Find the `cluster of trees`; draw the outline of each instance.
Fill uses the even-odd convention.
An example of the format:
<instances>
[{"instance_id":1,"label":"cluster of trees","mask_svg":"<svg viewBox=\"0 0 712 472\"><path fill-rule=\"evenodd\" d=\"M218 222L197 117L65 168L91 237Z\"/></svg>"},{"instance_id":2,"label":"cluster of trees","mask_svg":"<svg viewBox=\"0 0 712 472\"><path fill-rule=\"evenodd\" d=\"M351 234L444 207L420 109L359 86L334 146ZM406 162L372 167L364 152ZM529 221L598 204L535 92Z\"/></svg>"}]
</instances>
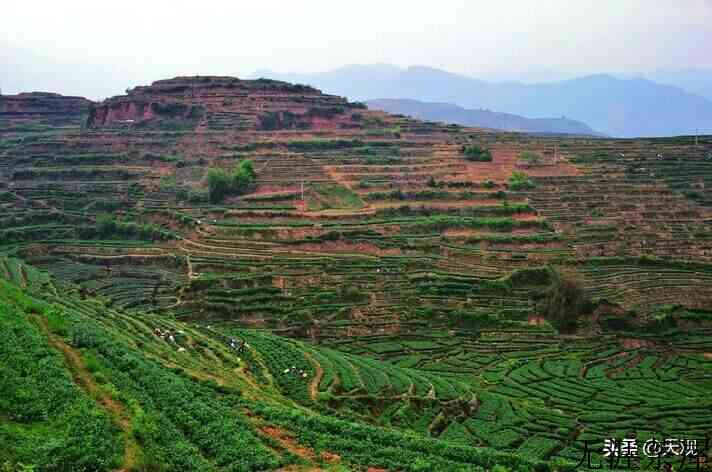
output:
<instances>
[{"instance_id":1,"label":"cluster of trees","mask_svg":"<svg viewBox=\"0 0 712 472\"><path fill-rule=\"evenodd\" d=\"M283 111L281 112L267 112L259 117L260 123L260 129L270 131L280 129L289 129L294 127L298 122L299 116L289 111Z\"/></svg>"},{"instance_id":2,"label":"cluster of trees","mask_svg":"<svg viewBox=\"0 0 712 472\"><path fill-rule=\"evenodd\" d=\"M363 141L356 139L352 140L346 139L314 139L310 140L293 140L288 142L288 150L299 152L315 151L334 150L341 149L360 148L358 154L366 153L370 152L364 148L366 148Z\"/></svg>"},{"instance_id":3,"label":"cluster of trees","mask_svg":"<svg viewBox=\"0 0 712 472\"><path fill-rule=\"evenodd\" d=\"M491 162L493 159L490 149L483 149L475 145L469 146L463 146L462 151L464 155L466 160L476 162Z\"/></svg>"},{"instance_id":4,"label":"cluster of trees","mask_svg":"<svg viewBox=\"0 0 712 472\"><path fill-rule=\"evenodd\" d=\"M152 223L142 223L131 221L118 219L109 214L98 214L96 220L96 224L94 228L88 228L80 229L80 236L85 237L91 237L95 236L105 239L112 239L117 237L129 239L154 240L165 239L171 236L159 226Z\"/></svg>"},{"instance_id":5,"label":"cluster of trees","mask_svg":"<svg viewBox=\"0 0 712 472\"><path fill-rule=\"evenodd\" d=\"M496 314L485 310L477 310L477 309L470 311L462 309L455 309L450 316L450 319L453 323L461 328L474 330L486 327L491 327L497 325L499 321Z\"/></svg>"},{"instance_id":6,"label":"cluster of trees","mask_svg":"<svg viewBox=\"0 0 712 472\"><path fill-rule=\"evenodd\" d=\"M307 115L313 117L319 117L328 119L332 118L337 115L344 113L344 108L340 106L333 106L329 107L313 107L308 110Z\"/></svg>"},{"instance_id":7,"label":"cluster of trees","mask_svg":"<svg viewBox=\"0 0 712 472\"><path fill-rule=\"evenodd\" d=\"M581 315L592 312L594 306L585 293L582 283L574 272L568 271L549 269L550 285L539 295L538 310L556 329L563 333L572 333L576 331L579 319Z\"/></svg>"},{"instance_id":8,"label":"cluster of trees","mask_svg":"<svg viewBox=\"0 0 712 472\"><path fill-rule=\"evenodd\" d=\"M302 129L306 129L311 126L310 119L316 117L329 119L344 113L345 109L340 106L333 106L329 107L312 107L304 114L295 113L288 110L283 111L267 112L259 117L260 125L260 129L265 130L292 129L293 128Z\"/></svg>"},{"instance_id":9,"label":"cluster of trees","mask_svg":"<svg viewBox=\"0 0 712 472\"><path fill-rule=\"evenodd\" d=\"M175 118L180 117L185 117L191 119L198 119L203 115L204 111L203 107L199 105L189 105L177 102L167 102L163 103L160 102L151 104L153 111L157 114Z\"/></svg>"},{"instance_id":10,"label":"cluster of trees","mask_svg":"<svg viewBox=\"0 0 712 472\"><path fill-rule=\"evenodd\" d=\"M220 203L227 195L239 195L247 192L251 187L256 176L251 160L242 160L230 171L218 168L213 168L209 169L208 174L209 200L213 203Z\"/></svg>"}]
</instances>

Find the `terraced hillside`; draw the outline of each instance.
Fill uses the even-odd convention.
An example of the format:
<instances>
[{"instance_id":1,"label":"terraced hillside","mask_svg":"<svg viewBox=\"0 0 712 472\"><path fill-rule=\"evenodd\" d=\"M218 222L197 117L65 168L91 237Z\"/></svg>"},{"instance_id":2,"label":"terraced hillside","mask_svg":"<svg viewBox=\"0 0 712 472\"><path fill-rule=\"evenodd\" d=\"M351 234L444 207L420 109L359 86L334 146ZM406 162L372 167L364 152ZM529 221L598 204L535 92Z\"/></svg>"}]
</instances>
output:
<instances>
[{"instance_id":1,"label":"terraced hillside","mask_svg":"<svg viewBox=\"0 0 712 472\"><path fill-rule=\"evenodd\" d=\"M35 464L42 470L71 470L69 464L82 464L85 470L250 470L314 468L329 470L562 470L576 468L587 442L599 451L604 438L703 437L709 433L712 380L712 235L709 182L712 175L712 137L618 140L535 137L441 125L377 112L309 87L267 80L245 81L227 77L181 77L152 84L88 107L86 123L66 121L0 128L0 270L4 331L16 334L3 340L0 412L0 439L11 446L0 452L0 464ZM57 382L45 389L31 388L45 377L30 359L38 359ZM48 446L41 437L57 438Z\"/></svg>"}]
</instances>

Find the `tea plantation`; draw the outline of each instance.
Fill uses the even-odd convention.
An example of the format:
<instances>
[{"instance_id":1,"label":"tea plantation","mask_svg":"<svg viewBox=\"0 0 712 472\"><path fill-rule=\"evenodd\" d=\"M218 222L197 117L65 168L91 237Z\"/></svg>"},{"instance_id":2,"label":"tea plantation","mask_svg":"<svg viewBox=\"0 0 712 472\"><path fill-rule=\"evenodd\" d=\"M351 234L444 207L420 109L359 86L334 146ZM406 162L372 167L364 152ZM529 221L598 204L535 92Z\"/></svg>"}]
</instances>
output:
<instances>
[{"instance_id":1,"label":"tea plantation","mask_svg":"<svg viewBox=\"0 0 712 472\"><path fill-rule=\"evenodd\" d=\"M450 126L377 112L309 87L262 79L250 81L226 77L181 77L135 88L64 119L38 120L34 95L32 119L0 119L0 470L247 471L257 470L404 471L584 471L589 449L600 458L604 439L706 438L712 430L712 137L621 140L579 137L542 137Z\"/></svg>"}]
</instances>

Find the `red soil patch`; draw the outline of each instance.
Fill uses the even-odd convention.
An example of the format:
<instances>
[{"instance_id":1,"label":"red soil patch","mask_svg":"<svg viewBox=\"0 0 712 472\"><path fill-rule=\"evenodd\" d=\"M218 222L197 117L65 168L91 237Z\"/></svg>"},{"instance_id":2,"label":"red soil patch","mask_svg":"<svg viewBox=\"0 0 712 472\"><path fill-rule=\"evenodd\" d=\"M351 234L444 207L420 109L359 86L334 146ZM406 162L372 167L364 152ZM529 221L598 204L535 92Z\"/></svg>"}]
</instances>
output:
<instances>
[{"instance_id":1,"label":"red soil patch","mask_svg":"<svg viewBox=\"0 0 712 472\"><path fill-rule=\"evenodd\" d=\"M274 439L282 445L285 449L303 459L312 460L316 459L316 454L312 449L301 446L296 441L289 433L275 426L263 426L259 429L264 433Z\"/></svg>"},{"instance_id":2,"label":"red soil patch","mask_svg":"<svg viewBox=\"0 0 712 472\"><path fill-rule=\"evenodd\" d=\"M295 186L293 187L287 186L265 185L260 185L255 192L245 195L248 197L257 197L279 195L285 195L285 198L290 194L300 191L300 188Z\"/></svg>"},{"instance_id":3,"label":"red soil patch","mask_svg":"<svg viewBox=\"0 0 712 472\"><path fill-rule=\"evenodd\" d=\"M284 290L287 286L287 281L285 277L279 276L275 276L272 283L273 287L278 288Z\"/></svg>"},{"instance_id":4,"label":"red soil patch","mask_svg":"<svg viewBox=\"0 0 712 472\"><path fill-rule=\"evenodd\" d=\"M260 184L255 192L249 195L257 195L273 193L291 192L295 192L300 190L299 185L291 186L268 184Z\"/></svg>"},{"instance_id":5,"label":"red soil patch","mask_svg":"<svg viewBox=\"0 0 712 472\"><path fill-rule=\"evenodd\" d=\"M530 221L537 220L541 219L541 217L535 213L525 213L521 214L516 214L512 216L512 219L518 221Z\"/></svg>"},{"instance_id":6,"label":"red soil patch","mask_svg":"<svg viewBox=\"0 0 712 472\"><path fill-rule=\"evenodd\" d=\"M652 341L640 339L632 338L622 338L620 341L622 346L627 349L638 349L643 347L648 348L655 347L656 343Z\"/></svg>"}]
</instances>

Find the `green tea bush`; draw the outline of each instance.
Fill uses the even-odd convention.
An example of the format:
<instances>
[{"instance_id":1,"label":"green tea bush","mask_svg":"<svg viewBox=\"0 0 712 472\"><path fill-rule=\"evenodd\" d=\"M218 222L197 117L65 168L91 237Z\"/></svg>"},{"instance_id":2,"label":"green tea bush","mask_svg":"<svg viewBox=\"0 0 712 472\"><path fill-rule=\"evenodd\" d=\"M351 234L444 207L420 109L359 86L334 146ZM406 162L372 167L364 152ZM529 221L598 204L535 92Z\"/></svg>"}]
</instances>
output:
<instances>
[{"instance_id":1,"label":"green tea bush","mask_svg":"<svg viewBox=\"0 0 712 472\"><path fill-rule=\"evenodd\" d=\"M38 470L113 470L117 468L123 444L108 414L74 384L61 355L49 346L46 338L32 322L22 299L7 299L7 285L0 281L0 331L4 334L0 340L0 445L0 459L5 459L11 464L34 464ZM45 307L35 306L30 309L42 311Z\"/></svg>"}]
</instances>

